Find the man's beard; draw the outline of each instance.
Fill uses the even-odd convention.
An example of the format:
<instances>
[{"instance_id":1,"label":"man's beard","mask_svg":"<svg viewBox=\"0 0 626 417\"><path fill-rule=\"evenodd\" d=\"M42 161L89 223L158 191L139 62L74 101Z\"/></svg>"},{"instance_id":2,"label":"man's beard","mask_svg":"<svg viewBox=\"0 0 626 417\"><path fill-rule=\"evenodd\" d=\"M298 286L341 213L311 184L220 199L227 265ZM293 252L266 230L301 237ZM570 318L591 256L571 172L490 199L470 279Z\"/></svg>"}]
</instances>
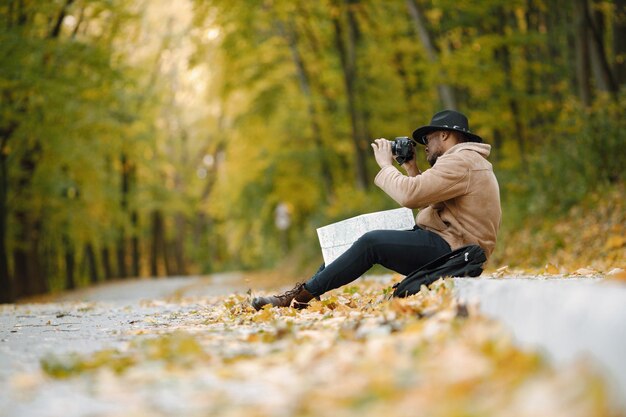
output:
<instances>
[{"instance_id":1,"label":"man's beard","mask_svg":"<svg viewBox=\"0 0 626 417\"><path fill-rule=\"evenodd\" d=\"M440 154L436 153L430 154L432 155L427 156L427 160L431 167L433 167L435 164Z\"/></svg>"}]
</instances>

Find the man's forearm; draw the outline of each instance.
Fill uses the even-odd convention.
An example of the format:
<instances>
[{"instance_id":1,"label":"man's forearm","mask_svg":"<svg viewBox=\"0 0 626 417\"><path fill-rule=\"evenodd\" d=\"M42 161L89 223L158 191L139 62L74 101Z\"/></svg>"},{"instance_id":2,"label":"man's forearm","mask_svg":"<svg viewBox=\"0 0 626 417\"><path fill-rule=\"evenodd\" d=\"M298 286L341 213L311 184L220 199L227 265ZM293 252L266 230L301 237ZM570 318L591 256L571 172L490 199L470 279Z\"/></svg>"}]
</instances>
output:
<instances>
[{"instance_id":1,"label":"man's forearm","mask_svg":"<svg viewBox=\"0 0 626 417\"><path fill-rule=\"evenodd\" d=\"M421 174L421 172L417 166L405 164L404 163L403 167L409 177L414 177Z\"/></svg>"}]
</instances>

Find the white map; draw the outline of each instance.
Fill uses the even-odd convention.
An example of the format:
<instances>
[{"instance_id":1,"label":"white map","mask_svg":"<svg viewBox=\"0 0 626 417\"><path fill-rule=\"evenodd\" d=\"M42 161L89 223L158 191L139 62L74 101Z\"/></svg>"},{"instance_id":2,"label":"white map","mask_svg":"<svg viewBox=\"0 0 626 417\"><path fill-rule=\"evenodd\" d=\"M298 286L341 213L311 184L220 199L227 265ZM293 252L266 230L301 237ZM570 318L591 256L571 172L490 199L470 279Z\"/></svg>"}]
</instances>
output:
<instances>
[{"instance_id":1,"label":"white map","mask_svg":"<svg viewBox=\"0 0 626 417\"><path fill-rule=\"evenodd\" d=\"M411 230L415 225L415 219L412 210L407 208L395 209L365 214L361 215L328 225L317 229L318 236L325 264L328 265L349 248L357 239L368 231L377 230Z\"/></svg>"}]
</instances>

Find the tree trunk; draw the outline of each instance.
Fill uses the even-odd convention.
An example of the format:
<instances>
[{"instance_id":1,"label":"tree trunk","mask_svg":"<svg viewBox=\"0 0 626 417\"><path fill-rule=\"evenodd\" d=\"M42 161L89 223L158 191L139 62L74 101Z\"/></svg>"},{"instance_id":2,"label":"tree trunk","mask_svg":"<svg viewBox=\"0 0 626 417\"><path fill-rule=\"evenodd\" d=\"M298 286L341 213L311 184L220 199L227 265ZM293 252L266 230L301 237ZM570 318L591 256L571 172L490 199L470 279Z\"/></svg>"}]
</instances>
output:
<instances>
[{"instance_id":1,"label":"tree trunk","mask_svg":"<svg viewBox=\"0 0 626 417\"><path fill-rule=\"evenodd\" d=\"M102 265L103 267L105 280L109 280L113 278L114 276L111 265L110 260L110 253L109 249L106 245L101 251Z\"/></svg>"},{"instance_id":2,"label":"tree trunk","mask_svg":"<svg viewBox=\"0 0 626 417\"><path fill-rule=\"evenodd\" d=\"M131 240L131 244L132 268L131 275L135 277L139 277L141 275L140 270L140 246L138 234L139 223L137 210L133 210L131 214L132 234Z\"/></svg>"},{"instance_id":3,"label":"tree trunk","mask_svg":"<svg viewBox=\"0 0 626 417\"><path fill-rule=\"evenodd\" d=\"M18 229L17 240L13 255L15 265L14 280L11 281L8 268L8 259L6 247L6 221L8 214L7 202L8 186L8 169L6 165L7 151L7 141L17 126L13 125L2 132L0 146L0 272L0 284L2 291L1 298L13 298L46 292L48 288L46 277L42 273L39 249L41 226L41 220L36 218L32 211L21 207L15 214L15 223ZM17 182L17 192L24 192L30 188L31 180L35 170L37 157L41 150L38 144L25 152L19 163L21 177ZM45 36L49 38L57 38L60 34L62 23L65 17L67 9L74 0L65 0L52 28ZM17 6L17 17L16 22L18 26L26 26L29 18L23 1L18 1ZM21 112L26 113L25 99L23 103L12 103ZM12 15L14 10L12 1L8 12ZM9 26L13 23L9 16ZM45 66L45 59L41 65Z\"/></svg>"},{"instance_id":4,"label":"tree trunk","mask_svg":"<svg viewBox=\"0 0 626 417\"><path fill-rule=\"evenodd\" d=\"M611 93L615 97L617 96L618 88L608 60L604 44L604 37L605 27L603 14L598 12L592 15L588 7L584 8L585 16L585 20L589 29L587 33L591 36L589 40L590 50L591 66L598 89L604 91Z\"/></svg>"},{"instance_id":5,"label":"tree trunk","mask_svg":"<svg viewBox=\"0 0 626 417\"><path fill-rule=\"evenodd\" d=\"M36 222L33 218L33 214L24 208L21 208L15 212L14 216L17 227L16 246L14 250L14 275L17 292L16 297L36 295L41 286L37 281L41 277L37 277L38 265L38 254L33 252L37 245ZM30 186L32 177L36 167L35 158L35 150L27 151L20 161L21 177L18 181L18 190L23 194ZM21 194L21 198L28 198L27 195Z\"/></svg>"},{"instance_id":6,"label":"tree trunk","mask_svg":"<svg viewBox=\"0 0 626 417\"><path fill-rule=\"evenodd\" d=\"M535 141L543 140L543 135L536 134L538 128L554 124L550 113L534 111L534 106L537 98L548 95L550 100L561 101L560 93L551 88L558 82L555 78L550 79L550 71L542 70L537 68L538 63L549 62L550 68L556 68L559 57L558 49L553 50L555 41L548 35L545 43L538 44L533 41L523 46L526 81L525 95L522 99L525 117L525 125L530 132L525 136L530 145ZM549 17L544 13L536 0L527 0L527 4L525 16L527 31L531 33L542 33L542 30L548 31L550 27ZM557 10L549 10L548 14L556 14Z\"/></svg>"},{"instance_id":7,"label":"tree trunk","mask_svg":"<svg viewBox=\"0 0 626 417\"><path fill-rule=\"evenodd\" d=\"M159 276L159 264L157 259L159 252L159 240L161 232L160 229L159 212L155 210L152 213L152 241L150 245L150 276L155 277Z\"/></svg>"},{"instance_id":8,"label":"tree trunk","mask_svg":"<svg viewBox=\"0 0 626 417\"><path fill-rule=\"evenodd\" d=\"M77 20L74 28L71 35L71 39L75 39L84 21L85 13L86 6L83 5L80 9L79 16Z\"/></svg>"},{"instance_id":9,"label":"tree trunk","mask_svg":"<svg viewBox=\"0 0 626 417\"><path fill-rule=\"evenodd\" d=\"M24 0L19 0L18 5L18 10L17 15L18 13L17 24L19 26L25 26L28 21L29 16L28 15L24 6Z\"/></svg>"},{"instance_id":10,"label":"tree trunk","mask_svg":"<svg viewBox=\"0 0 626 417\"><path fill-rule=\"evenodd\" d=\"M72 290L76 288L75 271L75 255L74 246L70 239L67 235L64 235L63 239L65 266L66 273L65 290Z\"/></svg>"},{"instance_id":11,"label":"tree trunk","mask_svg":"<svg viewBox=\"0 0 626 417\"><path fill-rule=\"evenodd\" d=\"M615 97L617 94L618 87L611 69L604 45L604 16L601 12L591 13L587 0L581 0L579 6L586 29L590 64L597 90L606 91L610 93Z\"/></svg>"},{"instance_id":12,"label":"tree trunk","mask_svg":"<svg viewBox=\"0 0 626 417\"><path fill-rule=\"evenodd\" d=\"M73 0L66 0L65 4L63 5L55 22L55 24L52 29L48 35L49 38L53 39L59 37L62 25L67 12L68 7L75 1Z\"/></svg>"},{"instance_id":13,"label":"tree trunk","mask_svg":"<svg viewBox=\"0 0 626 417\"><path fill-rule=\"evenodd\" d=\"M515 98L515 86L513 82L513 76L510 52L507 45L504 44L495 50L496 57L500 62L504 75L504 92L506 95L506 102L510 111L514 126L514 130L511 134L515 137L517 144L521 163L525 166L527 161L525 140L526 141L525 125L522 121L522 116L520 107L518 102ZM500 21L499 32L501 36L504 36L507 19L507 15L506 10L500 9Z\"/></svg>"},{"instance_id":14,"label":"tree trunk","mask_svg":"<svg viewBox=\"0 0 626 417\"><path fill-rule=\"evenodd\" d=\"M327 203L332 197L333 191L333 182L331 174L330 164L324 150L321 128L319 122L319 116L316 110L310 82L310 77L302 56L298 47L297 33L291 25L288 30L281 21L276 20L278 28L282 35L286 40L290 49L292 58L297 71L300 87L307 101L307 109L311 126L313 141L319 158L320 166L320 175L324 189L324 199Z\"/></svg>"},{"instance_id":15,"label":"tree trunk","mask_svg":"<svg viewBox=\"0 0 626 417\"><path fill-rule=\"evenodd\" d=\"M613 37L612 41L614 56L614 72L616 81L618 88L626 84L626 42L624 41L626 38L626 0L614 0L613 29Z\"/></svg>"},{"instance_id":16,"label":"tree trunk","mask_svg":"<svg viewBox=\"0 0 626 417\"><path fill-rule=\"evenodd\" d=\"M18 246L13 251L14 277L16 296L18 298L35 294L35 291L31 279L32 274L28 258L28 254L25 248Z\"/></svg>"},{"instance_id":17,"label":"tree trunk","mask_svg":"<svg viewBox=\"0 0 626 417\"><path fill-rule=\"evenodd\" d=\"M48 239L46 239L46 243L41 253L41 263L43 276L47 277L52 278L58 277L59 271L60 270L58 260L59 247L63 245L59 245L57 240L51 241Z\"/></svg>"},{"instance_id":18,"label":"tree trunk","mask_svg":"<svg viewBox=\"0 0 626 417\"><path fill-rule=\"evenodd\" d=\"M87 265L89 278L91 284L95 284L99 282L99 277L96 259L95 251L93 246L91 243L87 243L84 248Z\"/></svg>"},{"instance_id":19,"label":"tree trunk","mask_svg":"<svg viewBox=\"0 0 626 417\"><path fill-rule=\"evenodd\" d=\"M569 63L575 61L570 57L575 48L570 44L571 32L565 28L571 20L571 6L567 7L559 7L557 0L550 0L547 4L547 10L542 11L546 22L547 51L542 59L551 64L553 71L542 71L540 75L541 79L541 90L546 92L551 91L552 97L557 104L557 108L561 108L560 104L563 100L563 92L552 87L556 85L562 80L564 74L572 74L571 69L576 66ZM575 82L570 85L575 88ZM570 82L572 77L568 76Z\"/></svg>"},{"instance_id":20,"label":"tree trunk","mask_svg":"<svg viewBox=\"0 0 626 417\"><path fill-rule=\"evenodd\" d=\"M128 208L128 204L130 181L130 164L125 153L123 152L120 157L121 167L121 183L120 206L123 218L126 218ZM124 223L120 226L117 247L117 270L119 279L128 277L128 271L126 265L126 235Z\"/></svg>"},{"instance_id":21,"label":"tree trunk","mask_svg":"<svg viewBox=\"0 0 626 417\"><path fill-rule=\"evenodd\" d=\"M417 97L418 90L413 83L411 83L409 74L411 69L407 67L403 61L403 54L399 52L394 54L393 63L397 74L402 81L403 93L407 109L406 113L408 117L407 124L411 125L414 121L416 110L412 104L414 97Z\"/></svg>"},{"instance_id":22,"label":"tree trunk","mask_svg":"<svg viewBox=\"0 0 626 417\"><path fill-rule=\"evenodd\" d=\"M411 17L421 43L425 50L428 61L433 65L438 65L438 52L430 34L426 26L425 20L416 0L405 0ZM457 109L455 93L451 86L442 81L446 78L444 73L441 70L438 75L439 81L437 85L438 94L441 102L446 109Z\"/></svg>"},{"instance_id":23,"label":"tree trunk","mask_svg":"<svg viewBox=\"0 0 626 417\"><path fill-rule=\"evenodd\" d=\"M340 16L333 16L333 22L335 37L335 44L338 51L342 66L344 83L346 91L351 124L352 138L355 156L356 182L357 189L365 190L369 188L366 158L366 149L367 145L366 141L363 117L357 103L357 94L356 90L357 74L356 52L357 42L357 34L358 28L350 7L349 7L347 23L347 33L344 41L344 27ZM349 3L350 6L355 3Z\"/></svg>"},{"instance_id":24,"label":"tree trunk","mask_svg":"<svg viewBox=\"0 0 626 417\"><path fill-rule=\"evenodd\" d=\"M184 215L180 213L175 216L175 239L173 243L173 252L175 260L177 275L185 275L187 274L185 258L184 251L184 247L186 231L186 224Z\"/></svg>"},{"instance_id":25,"label":"tree trunk","mask_svg":"<svg viewBox=\"0 0 626 417\"><path fill-rule=\"evenodd\" d=\"M123 228L120 228L120 234L117 243L116 252L118 278L127 278L128 276L126 265L126 240L124 230Z\"/></svg>"},{"instance_id":26,"label":"tree trunk","mask_svg":"<svg viewBox=\"0 0 626 417\"><path fill-rule=\"evenodd\" d=\"M523 48L523 55L525 70L525 83L526 85L525 92L528 97L532 97L536 95L536 72L533 66L534 62L539 61L540 53L539 46L532 44L526 44ZM525 19L527 30L532 33L539 33L539 12L534 5L534 0L527 0L526 4ZM536 124L531 123L531 127Z\"/></svg>"},{"instance_id":27,"label":"tree trunk","mask_svg":"<svg viewBox=\"0 0 626 417\"><path fill-rule=\"evenodd\" d=\"M174 245L164 238L163 243L163 258L165 266L165 273L168 277L177 275L177 272L175 268L175 261L172 257L172 252L170 249Z\"/></svg>"},{"instance_id":28,"label":"tree trunk","mask_svg":"<svg viewBox=\"0 0 626 417\"><path fill-rule=\"evenodd\" d=\"M8 192L8 178L7 155L8 151L5 146L8 139L8 132L2 132L0 147L0 303L7 303L15 301L16 294L12 278L10 275L9 270L6 242L7 236L7 224L6 222L8 214L7 196Z\"/></svg>"},{"instance_id":29,"label":"tree trunk","mask_svg":"<svg viewBox=\"0 0 626 417\"><path fill-rule=\"evenodd\" d=\"M164 235L162 218L161 214L159 210L154 210L151 215L152 225L152 238L150 256L150 274L152 277L156 277L160 275L158 266L159 262L158 261L159 251L163 246L163 235Z\"/></svg>"},{"instance_id":30,"label":"tree trunk","mask_svg":"<svg viewBox=\"0 0 626 417\"><path fill-rule=\"evenodd\" d=\"M49 287L47 277L42 268L42 264L41 260L42 256L40 245L43 227L42 223L43 221L41 217L33 222L33 233L30 239L30 255L32 267L33 281L35 285L35 290L36 294L44 294L49 291Z\"/></svg>"},{"instance_id":31,"label":"tree trunk","mask_svg":"<svg viewBox=\"0 0 626 417\"><path fill-rule=\"evenodd\" d=\"M325 60L326 46L321 43L318 36L315 35L315 29L308 23L315 20L315 18L302 3L295 4L298 15L304 17L300 23L302 28L303 34L312 53L312 62L322 62ZM322 99L321 109L319 112L321 122L324 114L331 115L336 114L339 110L333 87L316 73L312 73L309 79L312 91L317 91ZM324 155L328 162L329 168L329 177L333 177L332 173L336 173L337 177L344 177L349 175L350 164L343 155L325 153ZM337 129L333 123L327 127L330 131L324 132L325 125L317 123L321 131L320 135L321 139L325 136L333 138L337 137ZM336 163L332 162L337 159Z\"/></svg>"},{"instance_id":32,"label":"tree trunk","mask_svg":"<svg viewBox=\"0 0 626 417\"><path fill-rule=\"evenodd\" d=\"M194 250L196 254L200 252L203 262L201 266L204 267L204 266L208 267L208 271L203 268L204 273L214 271L212 266L215 259L215 251L212 244L211 233L211 220L205 213L197 212L195 218L194 226L192 229L192 244L195 249Z\"/></svg>"},{"instance_id":33,"label":"tree trunk","mask_svg":"<svg viewBox=\"0 0 626 417\"><path fill-rule=\"evenodd\" d=\"M588 37L588 30L586 16L586 11L587 4L586 0L575 0L575 32L576 54L576 77L577 81L579 98L585 107L590 107L592 99L592 93L590 79L590 63Z\"/></svg>"}]
</instances>

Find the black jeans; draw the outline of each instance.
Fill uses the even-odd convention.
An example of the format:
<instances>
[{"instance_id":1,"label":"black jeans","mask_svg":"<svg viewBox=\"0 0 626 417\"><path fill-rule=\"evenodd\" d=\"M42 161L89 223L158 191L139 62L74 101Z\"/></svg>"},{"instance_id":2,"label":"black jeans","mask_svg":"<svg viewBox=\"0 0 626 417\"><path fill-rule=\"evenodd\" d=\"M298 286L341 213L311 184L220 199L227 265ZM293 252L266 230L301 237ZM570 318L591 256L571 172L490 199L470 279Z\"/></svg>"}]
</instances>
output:
<instances>
[{"instance_id":1,"label":"black jeans","mask_svg":"<svg viewBox=\"0 0 626 417\"><path fill-rule=\"evenodd\" d=\"M327 266L322 265L318 271L305 285L306 289L313 295L318 296L326 292L352 282L361 276L375 264L379 264L400 274L407 275L418 268L451 250L447 242L436 233L424 230L416 226L413 230L402 231L384 230L378 230L369 232L360 237L348 250Z\"/></svg>"}]
</instances>

